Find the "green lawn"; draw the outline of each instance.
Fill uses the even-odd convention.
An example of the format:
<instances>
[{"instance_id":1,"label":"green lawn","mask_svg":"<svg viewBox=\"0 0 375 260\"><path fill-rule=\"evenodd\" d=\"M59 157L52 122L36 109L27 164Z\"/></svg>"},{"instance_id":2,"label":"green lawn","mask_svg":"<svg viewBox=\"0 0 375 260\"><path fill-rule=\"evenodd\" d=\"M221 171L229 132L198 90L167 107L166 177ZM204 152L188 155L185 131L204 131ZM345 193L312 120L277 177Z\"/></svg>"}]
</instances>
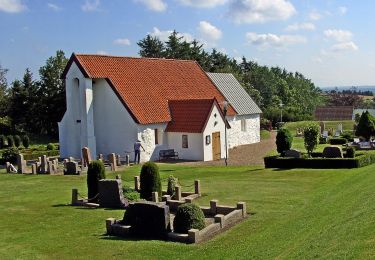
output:
<instances>
[{"instance_id":1,"label":"green lawn","mask_svg":"<svg viewBox=\"0 0 375 260\"><path fill-rule=\"evenodd\" d=\"M160 165L162 178L165 179L172 174L180 179L183 185L191 184L195 178L200 178L204 196L197 202L202 205L208 205L210 199L219 199L220 203L232 205L238 201L246 201L252 217L208 242L198 245L190 245L154 240L148 241L124 240L105 236L105 219L109 217L121 218L124 210L88 209L66 206L70 201L71 189L77 187L81 193L86 193L85 177L80 176L16 175L0 174L0 259L69 259L73 258L92 259L169 259L176 258L203 259L231 258L262 259L341 258L375 258L375 188L375 165L354 170L281 170L263 169L259 167L203 167L197 168L174 165ZM131 184L134 175L138 174L140 167L134 167L121 174L127 183Z\"/></svg>"},{"instance_id":2,"label":"green lawn","mask_svg":"<svg viewBox=\"0 0 375 260\"><path fill-rule=\"evenodd\" d=\"M343 131L353 131L353 126L355 122L351 120L345 120L343 121L324 121L326 130L327 129L332 127L335 131L336 129L338 124L341 123L343 126ZM301 128L307 124L310 123L319 123L319 121L299 121L297 122L287 122L285 125L286 129L287 127L294 135L296 132L296 128Z\"/></svg>"}]
</instances>

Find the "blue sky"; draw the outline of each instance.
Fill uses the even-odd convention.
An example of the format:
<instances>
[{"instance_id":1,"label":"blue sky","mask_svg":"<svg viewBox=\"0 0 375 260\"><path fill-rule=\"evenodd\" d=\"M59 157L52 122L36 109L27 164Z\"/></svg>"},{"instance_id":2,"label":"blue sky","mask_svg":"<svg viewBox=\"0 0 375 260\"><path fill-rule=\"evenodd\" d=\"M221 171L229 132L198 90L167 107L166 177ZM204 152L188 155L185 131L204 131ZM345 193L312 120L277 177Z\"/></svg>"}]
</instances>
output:
<instances>
[{"instance_id":1,"label":"blue sky","mask_svg":"<svg viewBox=\"0 0 375 260\"><path fill-rule=\"evenodd\" d=\"M321 1L293 0L64 0L0 0L0 65L9 69L8 82L21 77L28 66L37 77L39 67L43 65L48 57L53 56L57 50L62 49L68 57L73 53L96 53L113 55L138 56L137 42L149 33L164 40L171 30L175 29L188 40L196 38L204 44L208 51L213 47L231 56L239 59L243 56L262 65L279 66L291 71L299 71L320 87L331 86L375 85L375 36L373 32L375 23L375 1L367 0L356 1L334 0Z\"/></svg>"}]
</instances>

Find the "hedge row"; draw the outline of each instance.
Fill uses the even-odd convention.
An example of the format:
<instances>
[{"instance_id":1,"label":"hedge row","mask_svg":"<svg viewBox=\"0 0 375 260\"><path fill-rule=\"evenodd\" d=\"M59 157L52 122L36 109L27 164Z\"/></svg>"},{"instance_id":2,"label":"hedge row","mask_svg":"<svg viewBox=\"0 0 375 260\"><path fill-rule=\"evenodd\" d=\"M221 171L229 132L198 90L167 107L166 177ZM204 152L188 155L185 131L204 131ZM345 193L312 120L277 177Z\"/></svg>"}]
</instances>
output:
<instances>
[{"instance_id":1,"label":"hedge row","mask_svg":"<svg viewBox=\"0 0 375 260\"><path fill-rule=\"evenodd\" d=\"M347 143L348 142L346 138L331 138L330 140L329 138L329 143L332 145L342 145Z\"/></svg>"},{"instance_id":2,"label":"hedge row","mask_svg":"<svg viewBox=\"0 0 375 260\"><path fill-rule=\"evenodd\" d=\"M354 158L285 158L277 156L269 156L264 158L265 168L280 168L284 169L301 168L329 169L353 168L357 168L362 167L375 163L375 154L371 153L365 153L367 154L360 155Z\"/></svg>"},{"instance_id":3,"label":"hedge row","mask_svg":"<svg viewBox=\"0 0 375 260\"><path fill-rule=\"evenodd\" d=\"M59 150L49 150L47 151L34 151L33 153L29 154L23 154L25 160L33 160L37 159L42 156L45 155L48 157L54 156L58 156L60 155Z\"/></svg>"}]
</instances>

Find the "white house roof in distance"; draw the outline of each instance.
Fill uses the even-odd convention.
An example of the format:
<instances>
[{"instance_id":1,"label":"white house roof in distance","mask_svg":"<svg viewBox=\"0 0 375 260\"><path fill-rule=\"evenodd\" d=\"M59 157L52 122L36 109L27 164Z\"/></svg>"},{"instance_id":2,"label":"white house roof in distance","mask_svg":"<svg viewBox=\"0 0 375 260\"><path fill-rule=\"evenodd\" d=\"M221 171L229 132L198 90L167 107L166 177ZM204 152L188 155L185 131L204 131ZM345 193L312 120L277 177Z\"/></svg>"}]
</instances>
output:
<instances>
[{"instance_id":1,"label":"white house roof in distance","mask_svg":"<svg viewBox=\"0 0 375 260\"><path fill-rule=\"evenodd\" d=\"M229 73L210 73L206 73L219 90L229 102L237 112L239 116L240 115L253 114L258 114L262 113L261 109L258 106L241 85L233 75Z\"/></svg>"}]
</instances>

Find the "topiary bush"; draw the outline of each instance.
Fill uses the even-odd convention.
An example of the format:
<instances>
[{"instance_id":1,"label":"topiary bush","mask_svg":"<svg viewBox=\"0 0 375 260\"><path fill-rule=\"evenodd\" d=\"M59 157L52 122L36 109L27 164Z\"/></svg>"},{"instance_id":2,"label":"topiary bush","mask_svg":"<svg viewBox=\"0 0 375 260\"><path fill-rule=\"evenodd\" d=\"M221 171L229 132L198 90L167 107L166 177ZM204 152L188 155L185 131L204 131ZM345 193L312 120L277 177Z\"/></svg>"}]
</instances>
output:
<instances>
[{"instance_id":1,"label":"topiary bush","mask_svg":"<svg viewBox=\"0 0 375 260\"><path fill-rule=\"evenodd\" d=\"M48 143L46 148L48 149L46 150L55 150L56 148L54 144L50 143Z\"/></svg>"},{"instance_id":2,"label":"topiary bush","mask_svg":"<svg viewBox=\"0 0 375 260\"><path fill-rule=\"evenodd\" d=\"M355 153L356 151L354 147L350 146L351 147L347 147L346 152L346 158L355 158Z\"/></svg>"},{"instance_id":3,"label":"topiary bush","mask_svg":"<svg viewBox=\"0 0 375 260\"><path fill-rule=\"evenodd\" d=\"M12 135L8 135L7 138L8 147L13 147L14 145L14 139Z\"/></svg>"},{"instance_id":4,"label":"topiary bush","mask_svg":"<svg viewBox=\"0 0 375 260\"><path fill-rule=\"evenodd\" d=\"M2 153L2 157L4 162L9 162L13 164L15 164L17 161L17 155L19 154L19 150L13 147L9 147Z\"/></svg>"},{"instance_id":5,"label":"topiary bush","mask_svg":"<svg viewBox=\"0 0 375 260\"><path fill-rule=\"evenodd\" d=\"M288 129L284 128L280 128L277 133L276 140L277 151L283 156L285 152L285 151L290 150L293 141L293 137Z\"/></svg>"},{"instance_id":6,"label":"topiary bush","mask_svg":"<svg viewBox=\"0 0 375 260\"><path fill-rule=\"evenodd\" d=\"M171 196L172 198L175 194L175 188L178 183L178 179L173 176L169 176L168 179L167 194Z\"/></svg>"},{"instance_id":7,"label":"topiary bush","mask_svg":"<svg viewBox=\"0 0 375 260\"><path fill-rule=\"evenodd\" d=\"M5 147L5 143L6 139L4 135L0 135L0 149L6 148Z\"/></svg>"},{"instance_id":8,"label":"topiary bush","mask_svg":"<svg viewBox=\"0 0 375 260\"><path fill-rule=\"evenodd\" d=\"M152 198L152 192L158 192L159 196L163 195L162 194L162 189L159 172L158 166L153 162L147 162L142 166L140 176L140 197L147 200L151 200Z\"/></svg>"},{"instance_id":9,"label":"topiary bush","mask_svg":"<svg viewBox=\"0 0 375 260\"><path fill-rule=\"evenodd\" d=\"M320 129L319 125L315 124L308 124L304 129L304 145L308 153L309 157L311 157L311 154L313 151L317 146L319 142Z\"/></svg>"},{"instance_id":10,"label":"topiary bush","mask_svg":"<svg viewBox=\"0 0 375 260\"><path fill-rule=\"evenodd\" d=\"M176 213L173 224L174 232L181 233L188 233L189 228L190 229L197 229L202 230L205 226L205 217L203 211L197 205L189 203L187 203L179 206Z\"/></svg>"},{"instance_id":11,"label":"topiary bush","mask_svg":"<svg viewBox=\"0 0 375 260\"><path fill-rule=\"evenodd\" d=\"M19 135L14 135L13 139L14 137L14 143L15 147L19 148L21 144L21 139Z\"/></svg>"},{"instance_id":12,"label":"topiary bush","mask_svg":"<svg viewBox=\"0 0 375 260\"><path fill-rule=\"evenodd\" d=\"M369 141L371 137L371 136L375 135L375 119L368 111L364 111L366 112L363 112L359 120L356 130L355 135L358 136L362 136L367 141Z\"/></svg>"},{"instance_id":13,"label":"topiary bush","mask_svg":"<svg viewBox=\"0 0 375 260\"><path fill-rule=\"evenodd\" d=\"M22 138L22 145L26 148L28 148L30 144L30 140L28 136L26 135L25 134Z\"/></svg>"},{"instance_id":14,"label":"topiary bush","mask_svg":"<svg viewBox=\"0 0 375 260\"><path fill-rule=\"evenodd\" d=\"M97 202L98 200L99 184L99 180L104 179L106 178L105 173L105 168L103 162L98 160L96 160L89 163L88 167L87 176L87 180L88 194L89 202Z\"/></svg>"}]
</instances>

